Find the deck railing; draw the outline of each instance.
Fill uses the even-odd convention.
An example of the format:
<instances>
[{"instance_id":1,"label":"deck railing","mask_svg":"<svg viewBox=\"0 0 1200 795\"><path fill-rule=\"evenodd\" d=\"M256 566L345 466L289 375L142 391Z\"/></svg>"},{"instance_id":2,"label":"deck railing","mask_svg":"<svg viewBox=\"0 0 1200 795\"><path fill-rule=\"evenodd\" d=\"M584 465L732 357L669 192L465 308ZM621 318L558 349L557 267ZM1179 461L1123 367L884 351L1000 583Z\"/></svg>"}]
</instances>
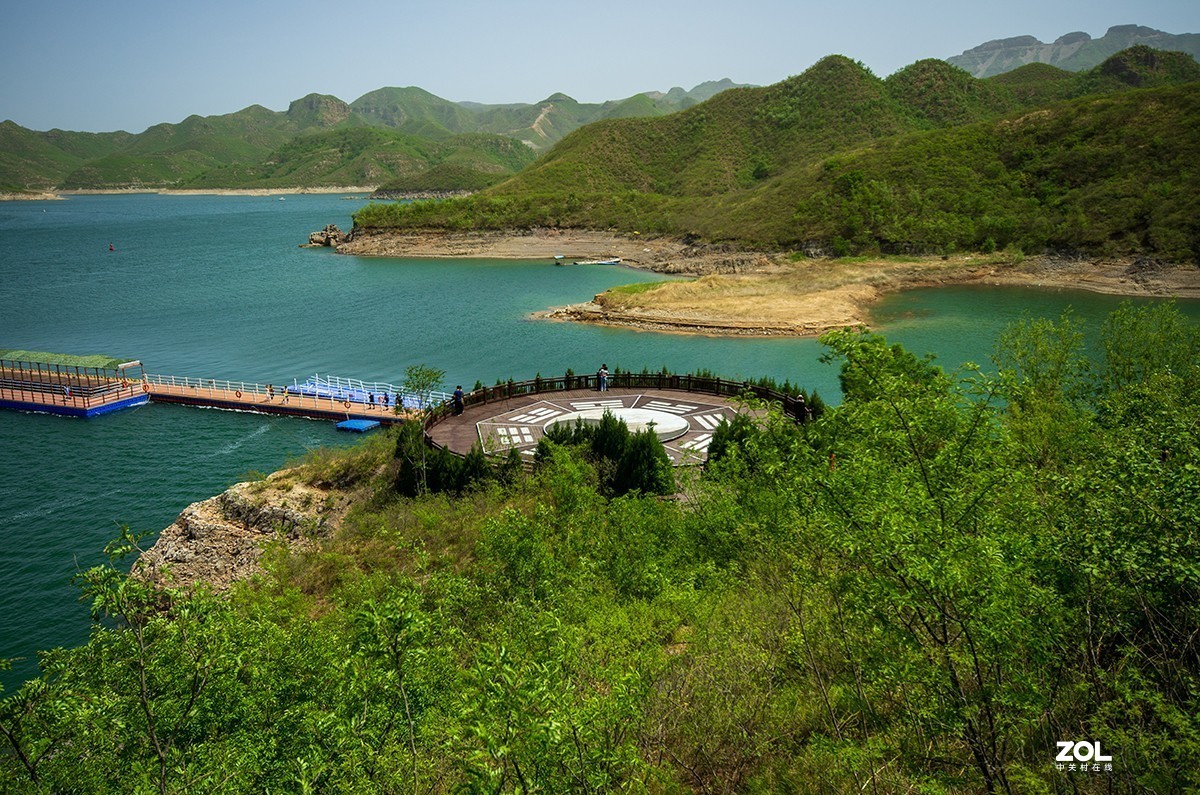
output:
<instances>
[{"instance_id":1,"label":"deck railing","mask_svg":"<svg viewBox=\"0 0 1200 795\"><path fill-rule=\"evenodd\" d=\"M41 365L37 363L0 359L0 399L7 399L15 402L89 409L134 396L140 389L140 382L110 370L57 365Z\"/></svg>"},{"instance_id":2,"label":"deck railing","mask_svg":"<svg viewBox=\"0 0 1200 795\"><path fill-rule=\"evenodd\" d=\"M747 394L759 399L780 404L785 415L798 422L807 422L813 418L812 409L803 398L744 381L734 381L721 378L667 373L622 373L609 374L606 386L611 389L669 389L727 397L737 397ZM575 390L599 390L599 375L592 374L542 377L520 381L509 381L489 387L483 387L464 394L463 408L507 400L519 396ZM430 409L424 421L427 440L428 430L454 411L452 398Z\"/></svg>"},{"instance_id":3,"label":"deck railing","mask_svg":"<svg viewBox=\"0 0 1200 795\"><path fill-rule=\"evenodd\" d=\"M370 383L342 378L343 384L333 384L327 395L301 391L302 385L297 383L278 385L253 382L156 374L145 374L145 380L150 385L194 391L198 395L217 398L219 393L233 393L240 399L260 397L265 398L274 397L306 398L321 402L328 401L333 409L344 407L346 403L362 406L371 405L370 398L374 397L374 405L394 407L400 404L403 408L418 409L433 405L437 405L450 399L447 393L434 391L423 397L415 395L401 387L375 382Z\"/></svg>"}]
</instances>

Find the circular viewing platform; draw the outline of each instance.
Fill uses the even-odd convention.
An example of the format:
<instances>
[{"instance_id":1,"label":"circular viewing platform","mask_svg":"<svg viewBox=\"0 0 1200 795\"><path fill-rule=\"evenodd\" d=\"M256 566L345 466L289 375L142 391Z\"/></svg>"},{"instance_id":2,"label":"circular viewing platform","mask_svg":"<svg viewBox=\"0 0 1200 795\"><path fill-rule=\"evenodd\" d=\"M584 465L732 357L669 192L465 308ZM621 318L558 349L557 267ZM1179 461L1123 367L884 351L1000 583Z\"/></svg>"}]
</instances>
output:
<instances>
[{"instance_id":1,"label":"circular viewing platform","mask_svg":"<svg viewBox=\"0 0 1200 795\"><path fill-rule=\"evenodd\" d=\"M663 374L620 374L609 376L610 389L599 391L595 376L575 376L506 383L476 390L465 396L463 414L455 415L450 405L441 406L426 422L426 436L433 445L464 456L477 444L489 455L504 455L514 449L526 460L531 459L541 438L551 428L561 423L598 423L606 411L624 421L631 431L655 430L674 465L703 463L713 434L722 421L731 421L742 409L739 398L747 392L761 398L782 402L785 412L801 421L805 416L804 402L760 387L721 379Z\"/></svg>"},{"instance_id":2,"label":"circular viewing platform","mask_svg":"<svg viewBox=\"0 0 1200 795\"><path fill-rule=\"evenodd\" d=\"M577 389L547 394L524 395L467 407L462 414L445 416L428 430L428 436L434 444L464 456L478 443L487 454L504 454L515 448L524 458L531 458L540 440L547 430L558 423L596 423L607 410L623 421L634 432L652 427L662 441L673 464L703 463L714 431L722 420L730 420L738 413L732 399L668 389L615 388L602 392L592 389Z\"/></svg>"}]
</instances>

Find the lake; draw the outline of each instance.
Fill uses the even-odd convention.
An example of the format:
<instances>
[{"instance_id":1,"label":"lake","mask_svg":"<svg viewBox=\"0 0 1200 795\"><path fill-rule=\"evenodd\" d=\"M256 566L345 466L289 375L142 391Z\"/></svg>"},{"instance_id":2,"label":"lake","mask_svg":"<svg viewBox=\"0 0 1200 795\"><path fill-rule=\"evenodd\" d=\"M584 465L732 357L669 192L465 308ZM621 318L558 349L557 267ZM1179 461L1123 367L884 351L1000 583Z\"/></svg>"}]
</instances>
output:
<instances>
[{"instance_id":1,"label":"lake","mask_svg":"<svg viewBox=\"0 0 1200 795\"><path fill-rule=\"evenodd\" d=\"M586 299L614 285L665 278L617 266L555 267L550 263L353 258L299 246L310 232L333 222L348 230L352 213L365 202L333 196L252 197L123 195L74 197L62 202L0 202L0 347L140 359L150 373L285 384L317 373L400 383L406 366L420 363L445 370L448 387L598 368L712 370L732 379L767 376L790 380L837 402L837 370L818 361L822 348L815 340L701 337L530 320L530 312ZM276 470L315 447L353 443L325 422L151 404L89 421L0 410L0 639L0 657L22 657L2 679L7 690L35 672L35 650L81 643L88 633L87 607L78 603L71 575L101 559L101 549L126 524L153 537L189 503L212 496L250 473ZM1087 293L1005 289L940 288L892 296L878 308L879 331L920 353L933 352L947 368L969 360L985 364L998 331L1025 313L1056 317L1069 306L1088 323L1096 323L1121 300Z\"/></svg>"}]
</instances>

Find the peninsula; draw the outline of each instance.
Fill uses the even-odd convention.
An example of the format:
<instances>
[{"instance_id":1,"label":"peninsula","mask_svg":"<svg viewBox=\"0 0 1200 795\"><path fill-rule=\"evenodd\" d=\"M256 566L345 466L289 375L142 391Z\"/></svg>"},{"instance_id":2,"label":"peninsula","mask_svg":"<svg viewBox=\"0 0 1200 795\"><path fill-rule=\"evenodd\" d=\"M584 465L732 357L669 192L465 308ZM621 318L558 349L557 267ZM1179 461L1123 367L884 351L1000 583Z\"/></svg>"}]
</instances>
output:
<instances>
[{"instance_id":1,"label":"peninsula","mask_svg":"<svg viewBox=\"0 0 1200 795\"><path fill-rule=\"evenodd\" d=\"M968 284L1082 290L1115 295L1200 298L1200 267L1136 257L1097 258L1052 256L1025 257L1004 253L941 256L810 258L782 252L770 253L668 237L649 237L570 229L535 229L516 232L358 231L336 249L341 253L368 256L541 260L619 257L627 267L692 278L617 287L597 295L590 300L537 313L538 317L654 330L719 335L815 336L834 328L871 325L871 307L886 294L914 288Z\"/></svg>"}]
</instances>

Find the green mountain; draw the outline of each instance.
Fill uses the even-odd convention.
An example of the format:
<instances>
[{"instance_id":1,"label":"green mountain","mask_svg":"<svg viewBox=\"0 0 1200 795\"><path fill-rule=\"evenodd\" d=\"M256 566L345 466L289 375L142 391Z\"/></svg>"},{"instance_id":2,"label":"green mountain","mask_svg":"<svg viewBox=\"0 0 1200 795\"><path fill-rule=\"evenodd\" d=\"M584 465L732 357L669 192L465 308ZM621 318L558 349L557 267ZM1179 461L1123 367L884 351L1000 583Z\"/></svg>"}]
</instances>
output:
<instances>
[{"instance_id":1,"label":"green mountain","mask_svg":"<svg viewBox=\"0 0 1200 795\"><path fill-rule=\"evenodd\" d=\"M471 113L453 102L445 100L417 87L401 88L382 88L366 94L349 105L356 115L367 123L376 126L394 129L409 134L432 138L444 138L456 133L477 131Z\"/></svg>"},{"instance_id":2,"label":"green mountain","mask_svg":"<svg viewBox=\"0 0 1200 795\"><path fill-rule=\"evenodd\" d=\"M374 127L346 127L324 132L298 136L279 147L261 162L250 165L232 165L208 171L184 184L185 188L218 188L233 184L249 188L303 187L322 184L345 185L388 185L393 190L477 190L510 175L531 163L537 156L523 144L502 136L473 133L452 136L438 140Z\"/></svg>"},{"instance_id":3,"label":"green mountain","mask_svg":"<svg viewBox=\"0 0 1200 795\"><path fill-rule=\"evenodd\" d=\"M46 132L34 132L8 120L0 123L0 190L39 190L51 188L64 182L68 174L90 161L106 157L130 143L135 137L123 132L102 134L64 131L56 129Z\"/></svg>"},{"instance_id":4,"label":"green mountain","mask_svg":"<svg viewBox=\"0 0 1200 795\"><path fill-rule=\"evenodd\" d=\"M1184 34L1176 35L1138 25L1112 26L1102 38L1094 39L1085 32L1068 33L1048 45L1030 35L990 41L946 60L979 78L997 75L1030 63L1045 63L1076 72L1088 70L1097 66L1116 53L1136 45L1142 45L1161 50L1185 52L1195 58L1200 58L1200 34Z\"/></svg>"},{"instance_id":5,"label":"green mountain","mask_svg":"<svg viewBox=\"0 0 1200 795\"><path fill-rule=\"evenodd\" d=\"M703 83L688 91L675 87L669 93L647 92L621 100L613 100L602 103L581 103L566 94L556 93L536 104L482 105L462 103L462 107L468 108L476 114L476 130L518 138L536 150L543 150L556 143L572 131L592 122L613 118L664 116L686 108L728 89L741 87L728 79L720 81Z\"/></svg>"},{"instance_id":6,"label":"green mountain","mask_svg":"<svg viewBox=\"0 0 1200 795\"><path fill-rule=\"evenodd\" d=\"M61 131L35 132L6 121L0 128L0 190L150 187L179 187L210 170L229 165L257 162L297 135L330 126L353 123L349 117L339 115L337 98L312 95L293 103L287 112L275 112L256 105L231 114L205 117L191 116L178 124L158 124L137 135L124 132L100 134Z\"/></svg>"},{"instance_id":7,"label":"green mountain","mask_svg":"<svg viewBox=\"0 0 1200 795\"><path fill-rule=\"evenodd\" d=\"M0 191L147 187L208 188L289 187L347 184L431 186L433 190L471 190L491 184L531 161L533 156L493 137L519 140L532 152L545 149L579 127L597 119L666 115L735 85L729 79L699 85L689 93L677 88L666 95L641 94L605 103L583 104L561 93L534 104L488 105L450 102L417 87L377 89L348 104L330 95L311 94L293 102L285 113L255 105L230 114L204 117L191 116L178 124L157 124L140 134L116 133L34 132L8 121L0 125ZM369 128L381 131L377 136L362 131ZM306 159L319 150L324 158ZM458 139L463 135L484 135L480 138Z\"/></svg>"},{"instance_id":8,"label":"green mountain","mask_svg":"<svg viewBox=\"0 0 1200 795\"><path fill-rule=\"evenodd\" d=\"M1013 247L1024 251L1077 250L1105 253L1147 252L1178 260L1200 257L1200 73L1189 57L1132 47L1082 75L1036 66L1017 78L978 80L944 62L921 61L883 80L841 55L827 57L801 75L765 88L729 90L693 108L664 118L613 119L579 129L519 175L471 198L435 204L367 207L355 219L363 227L480 227L571 226L694 236L741 245L834 252L936 252Z\"/></svg>"},{"instance_id":9,"label":"green mountain","mask_svg":"<svg viewBox=\"0 0 1200 795\"><path fill-rule=\"evenodd\" d=\"M291 103L285 115L290 123L297 131L328 128L346 124L354 124L357 120L352 119L353 111L349 105L334 96L312 93ZM254 106L255 109L264 110L258 106Z\"/></svg>"}]
</instances>

